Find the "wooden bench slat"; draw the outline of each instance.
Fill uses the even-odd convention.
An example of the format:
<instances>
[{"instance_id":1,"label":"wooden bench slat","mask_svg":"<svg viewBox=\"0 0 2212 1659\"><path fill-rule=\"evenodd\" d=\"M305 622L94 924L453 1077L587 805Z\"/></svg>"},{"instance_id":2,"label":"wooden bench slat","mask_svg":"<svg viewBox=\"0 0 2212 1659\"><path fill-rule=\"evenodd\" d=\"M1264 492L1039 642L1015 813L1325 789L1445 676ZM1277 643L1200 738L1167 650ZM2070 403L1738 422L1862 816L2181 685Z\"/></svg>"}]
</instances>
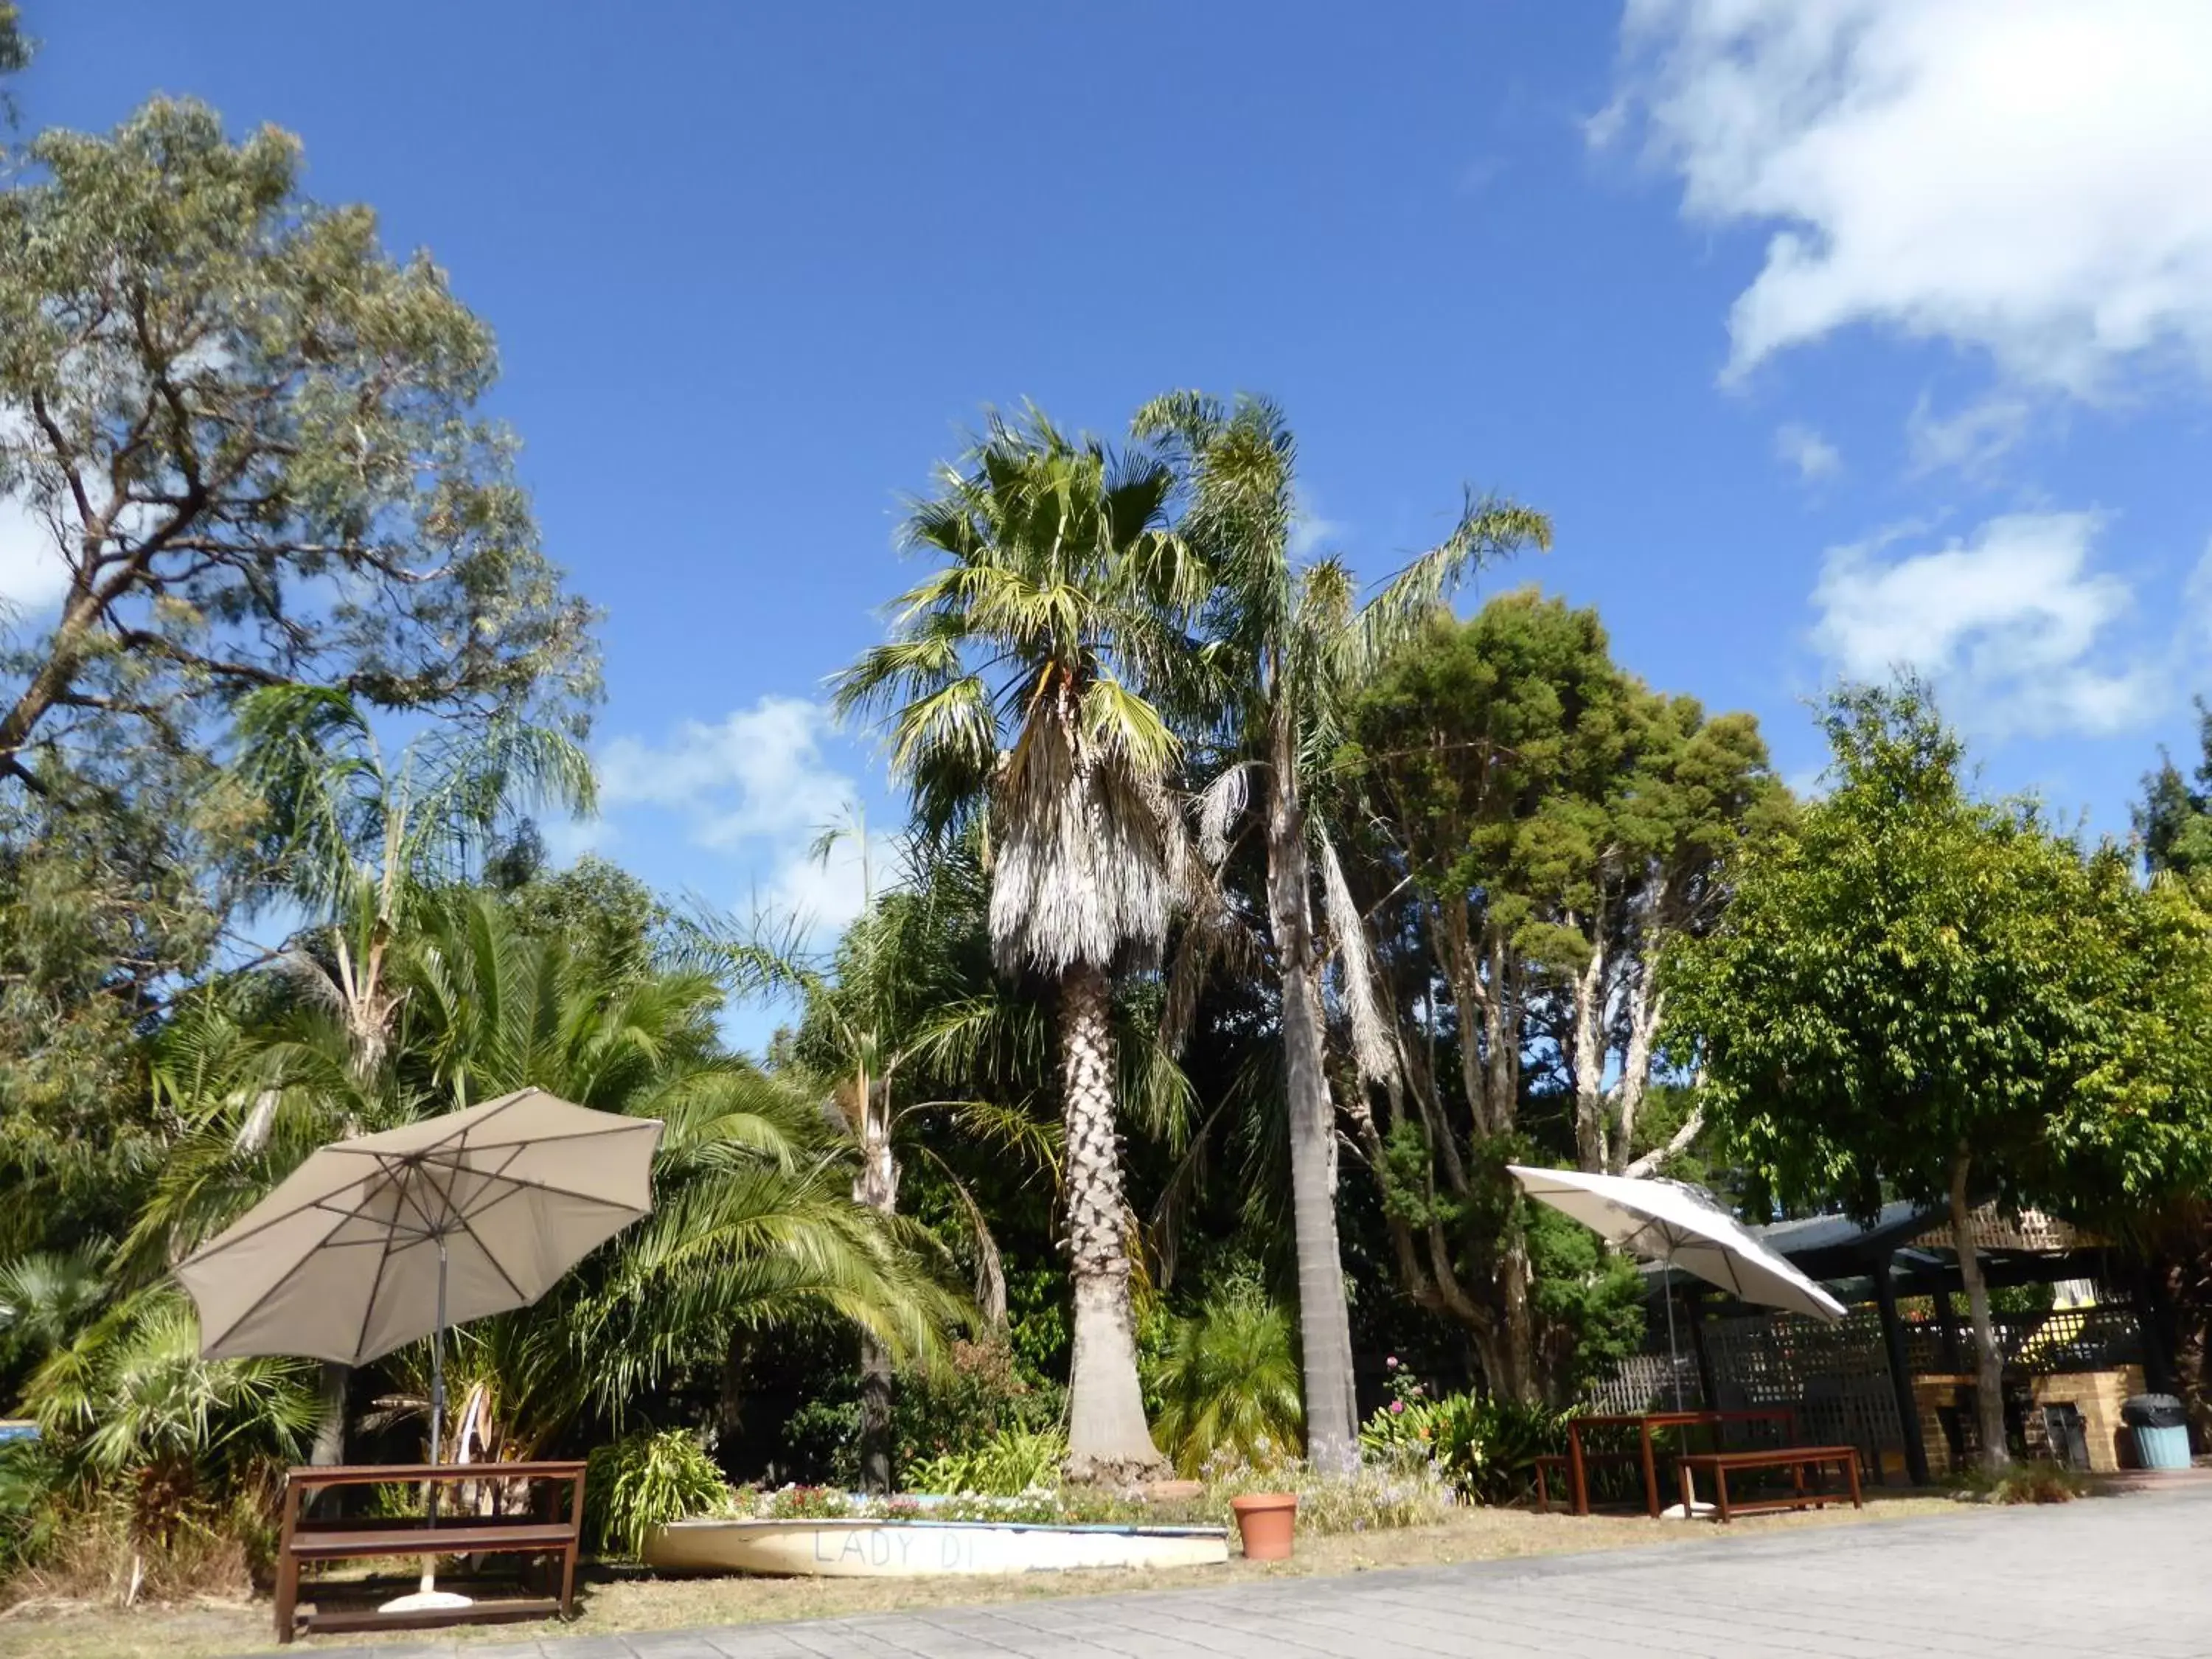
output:
<instances>
[{"instance_id":1,"label":"wooden bench slat","mask_svg":"<svg viewBox=\"0 0 2212 1659\"><path fill-rule=\"evenodd\" d=\"M1834 1462L1857 1455L1855 1446L1823 1446L1778 1448L1733 1452L1681 1454L1679 1459L1700 1468L1782 1468L1817 1462Z\"/></svg>"},{"instance_id":2,"label":"wooden bench slat","mask_svg":"<svg viewBox=\"0 0 2212 1659\"><path fill-rule=\"evenodd\" d=\"M381 1556L548 1551L566 1548L576 1537L576 1528L566 1523L356 1528L298 1533L292 1540L292 1553L302 1557L324 1559Z\"/></svg>"}]
</instances>

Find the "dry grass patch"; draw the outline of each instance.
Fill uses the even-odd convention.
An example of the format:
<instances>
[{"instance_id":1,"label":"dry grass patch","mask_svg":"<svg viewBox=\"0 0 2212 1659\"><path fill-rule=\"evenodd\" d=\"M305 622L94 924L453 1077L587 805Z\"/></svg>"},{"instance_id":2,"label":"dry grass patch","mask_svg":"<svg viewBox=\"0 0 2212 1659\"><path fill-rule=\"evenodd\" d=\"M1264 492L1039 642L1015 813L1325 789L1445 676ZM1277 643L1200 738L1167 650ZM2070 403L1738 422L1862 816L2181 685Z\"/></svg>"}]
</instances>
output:
<instances>
[{"instance_id":1,"label":"dry grass patch","mask_svg":"<svg viewBox=\"0 0 2212 1659\"><path fill-rule=\"evenodd\" d=\"M1224 1567L1034 1574L1003 1577L874 1580L613 1577L589 1584L574 1624L466 1626L439 1634L472 1643L852 1616L921 1607L1000 1603L1063 1596L1121 1593L1684 1542L1717 1547L1780 1529L1843 1525L1911 1515L1959 1512L1947 1498L1875 1496L1863 1513L1846 1509L1755 1517L1728 1528L1606 1516L1582 1519L1509 1510L1464 1510L1438 1526L1330 1537L1300 1536L1295 1558L1283 1564L1248 1563L1235 1556ZM0 1655L39 1655L40 1659L213 1659L271 1646L268 1603L204 1601L180 1607L44 1608L0 1615ZM299 1644L292 1651L310 1655L320 1646L350 1646L371 1638L352 1635ZM423 1635L409 1632L387 1639L422 1642Z\"/></svg>"}]
</instances>

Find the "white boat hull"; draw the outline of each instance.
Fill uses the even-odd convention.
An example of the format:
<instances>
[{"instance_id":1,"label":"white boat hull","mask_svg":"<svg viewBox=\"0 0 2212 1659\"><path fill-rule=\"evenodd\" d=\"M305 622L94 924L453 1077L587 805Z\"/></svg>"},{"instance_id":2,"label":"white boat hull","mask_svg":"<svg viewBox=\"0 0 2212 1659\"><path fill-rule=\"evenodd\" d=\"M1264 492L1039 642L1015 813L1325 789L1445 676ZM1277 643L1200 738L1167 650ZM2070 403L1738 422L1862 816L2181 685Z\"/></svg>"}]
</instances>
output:
<instances>
[{"instance_id":1,"label":"white boat hull","mask_svg":"<svg viewBox=\"0 0 2212 1659\"><path fill-rule=\"evenodd\" d=\"M1200 1527L1063 1526L1001 1522L811 1519L807 1520L702 1520L678 1522L655 1529L647 1539L642 1558L649 1566L672 1571L839 1577L878 1577L1012 1574L1029 1571L1196 1566L1224 1563L1228 1557L1226 1529Z\"/></svg>"}]
</instances>

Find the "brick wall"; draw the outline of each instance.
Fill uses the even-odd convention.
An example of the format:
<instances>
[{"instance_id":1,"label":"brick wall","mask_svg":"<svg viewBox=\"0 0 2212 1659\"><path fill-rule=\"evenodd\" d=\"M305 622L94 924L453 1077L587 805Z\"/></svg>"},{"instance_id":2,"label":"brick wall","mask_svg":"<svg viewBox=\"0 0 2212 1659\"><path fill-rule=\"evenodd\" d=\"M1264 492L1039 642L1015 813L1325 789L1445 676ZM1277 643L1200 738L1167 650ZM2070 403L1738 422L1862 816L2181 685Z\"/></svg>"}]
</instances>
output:
<instances>
[{"instance_id":1,"label":"brick wall","mask_svg":"<svg viewBox=\"0 0 2212 1659\"><path fill-rule=\"evenodd\" d=\"M2028 1452L2033 1457L2050 1455L2041 1410L2045 1404L2072 1403L2082 1416L2092 1471L2110 1473L2132 1463L2132 1443L2123 1422L2119 1407L2127 1396L2145 1391L2142 1367L2130 1364L2108 1370L2057 1373L2025 1378L2032 1401L2025 1426ZM1971 1376L1938 1374L1915 1376L1913 1392L1931 1474L1939 1476L1953 1471L1950 1442L1943 1425L1943 1415L1951 1413L1972 1429L1976 1380Z\"/></svg>"}]
</instances>

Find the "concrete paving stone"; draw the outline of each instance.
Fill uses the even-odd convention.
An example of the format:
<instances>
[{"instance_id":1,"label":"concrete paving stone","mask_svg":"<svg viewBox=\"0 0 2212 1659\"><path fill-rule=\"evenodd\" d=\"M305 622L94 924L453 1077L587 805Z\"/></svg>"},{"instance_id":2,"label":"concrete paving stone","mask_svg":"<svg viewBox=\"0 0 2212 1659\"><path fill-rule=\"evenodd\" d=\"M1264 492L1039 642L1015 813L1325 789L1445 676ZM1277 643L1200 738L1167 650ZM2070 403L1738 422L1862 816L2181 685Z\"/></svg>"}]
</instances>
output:
<instances>
[{"instance_id":1,"label":"concrete paving stone","mask_svg":"<svg viewBox=\"0 0 2212 1659\"><path fill-rule=\"evenodd\" d=\"M2212 1554L2212 1486L2191 1486L2039 1510L1983 1510L1842 1529L1792 1529L1759 1535L1755 1520L1726 1540L1664 1542L1648 1550L1410 1569L970 1608L935 1608L816 1622L487 1645L320 1650L314 1659L1447 1659L1542 1653L1557 1659L2075 1659L2085 1655L2201 1659L2212 1653L2201 1564Z\"/></svg>"}]
</instances>

